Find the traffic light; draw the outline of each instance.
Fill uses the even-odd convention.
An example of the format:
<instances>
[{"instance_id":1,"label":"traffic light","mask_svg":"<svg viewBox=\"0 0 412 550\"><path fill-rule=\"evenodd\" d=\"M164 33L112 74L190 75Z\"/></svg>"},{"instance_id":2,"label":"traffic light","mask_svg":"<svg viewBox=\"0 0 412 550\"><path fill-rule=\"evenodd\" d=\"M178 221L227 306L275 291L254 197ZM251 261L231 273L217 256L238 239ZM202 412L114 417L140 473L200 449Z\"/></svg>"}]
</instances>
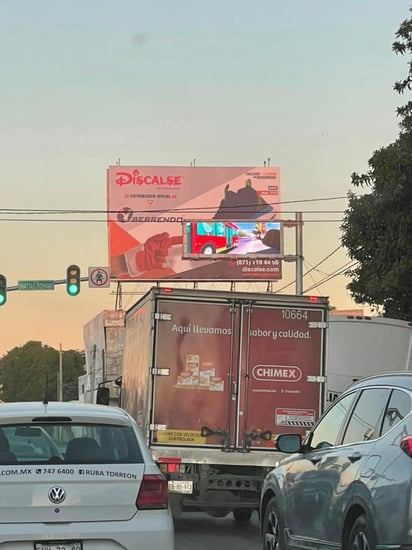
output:
<instances>
[{"instance_id":1,"label":"traffic light","mask_svg":"<svg viewBox=\"0 0 412 550\"><path fill-rule=\"evenodd\" d=\"M7 299L7 280L5 276L4 275L0 275L0 306L4 305L6 303Z\"/></svg>"},{"instance_id":2,"label":"traffic light","mask_svg":"<svg viewBox=\"0 0 412 550\"><path fill-rule=\"evenodd\" d=\"M67 269L66 283L66 287L67 293L71 296L75 296L79 294L80 290L81 278L80 271L80 267L76 265L70 265Z\"/></svg>"}]
</instances>

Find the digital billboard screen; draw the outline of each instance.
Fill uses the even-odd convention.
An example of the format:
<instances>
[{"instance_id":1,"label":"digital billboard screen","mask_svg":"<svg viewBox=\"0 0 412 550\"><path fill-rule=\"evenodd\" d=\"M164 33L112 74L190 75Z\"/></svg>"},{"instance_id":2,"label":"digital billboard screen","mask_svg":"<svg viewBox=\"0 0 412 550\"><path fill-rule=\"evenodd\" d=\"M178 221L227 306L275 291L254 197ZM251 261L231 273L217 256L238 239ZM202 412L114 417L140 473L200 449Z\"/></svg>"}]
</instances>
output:
<instances>
[{"instance_id":1,"label":"digital billboard screen","mask_svg":"<svg viewBox=\"0 0 412 550\"><path fill-rule=\"evenodd\" d=\"M219 221L213 220L191 220L183 223L183 257L191 259L212 258L250 258L254 257L261 258L265 256L278 257L283 257L283 244L281 222L256 221L250 222L226 220Z\"/></svg>"}]
</instances>

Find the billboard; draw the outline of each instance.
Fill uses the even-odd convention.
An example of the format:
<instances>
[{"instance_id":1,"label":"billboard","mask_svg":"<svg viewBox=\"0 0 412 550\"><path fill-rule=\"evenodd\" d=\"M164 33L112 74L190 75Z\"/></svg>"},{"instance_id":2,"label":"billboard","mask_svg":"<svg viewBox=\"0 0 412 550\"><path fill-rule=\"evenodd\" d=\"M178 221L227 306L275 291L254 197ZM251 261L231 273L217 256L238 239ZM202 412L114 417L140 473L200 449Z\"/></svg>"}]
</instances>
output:
<instances>
[{"instance_id":1,"label":"billboard","mask_svg":"<svg viewBox=\"0 0 412 550\"><path fill-rule=\"evenodd\" d=\"M165 166L116 166L107 168L107 194L109 265L112 278L123 281L129 280L154 281L164 279L188 281L213 281L217 280L242 281L281 280L281 259L283 252L280 218L280 172L278 167L187 167ZM246 250L246 232L250 236L260 226L273 224L272 242L275 246L263 246L255 253L221 254L223 250L219 252L194 252L188 243L187 223L195 224L202 222L211 224L215 227L240 231L243 237L243 250Z\"/></svg>"}]
</instances>

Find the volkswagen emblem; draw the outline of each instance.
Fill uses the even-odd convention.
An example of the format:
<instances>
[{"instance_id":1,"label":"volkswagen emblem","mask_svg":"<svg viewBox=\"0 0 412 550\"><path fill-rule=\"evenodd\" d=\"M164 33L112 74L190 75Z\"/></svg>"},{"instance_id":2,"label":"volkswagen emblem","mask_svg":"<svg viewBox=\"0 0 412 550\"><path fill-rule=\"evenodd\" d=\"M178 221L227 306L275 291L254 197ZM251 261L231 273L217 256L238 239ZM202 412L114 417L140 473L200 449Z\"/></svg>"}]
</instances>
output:
<instances>
[{"instance_id":1,"label":"volkswagen emblem","mask_svg":"<svg viewBox=\"0 0 412 550\"><path fill-rule=\"evenodd\" d=\"M66 497L66 493L64 489L60 487L56 486L50 489L48 495L50 501L55 504L58 504L64 501Z\"/></svg>"}]
</instances>

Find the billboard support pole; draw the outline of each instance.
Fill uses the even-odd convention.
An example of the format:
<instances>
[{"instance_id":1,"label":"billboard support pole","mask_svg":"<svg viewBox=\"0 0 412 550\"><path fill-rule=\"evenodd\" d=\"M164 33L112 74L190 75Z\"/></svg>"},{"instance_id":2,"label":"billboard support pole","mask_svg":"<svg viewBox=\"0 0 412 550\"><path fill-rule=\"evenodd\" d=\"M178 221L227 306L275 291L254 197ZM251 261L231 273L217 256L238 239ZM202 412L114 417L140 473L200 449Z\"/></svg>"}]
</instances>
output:
<instances>
[{"instance_id":1,"label":"billboard support pole","mask_svg":"<svg viewBox=\"0 0 412 550\"><path fill-rule=\"evenodd\" d=\"M295 224L296 250L296 295L302 295L303 293L303 234L303 229L302 212L296 212L295 214L296 226Z\"/></svg>"}]
</instances>

